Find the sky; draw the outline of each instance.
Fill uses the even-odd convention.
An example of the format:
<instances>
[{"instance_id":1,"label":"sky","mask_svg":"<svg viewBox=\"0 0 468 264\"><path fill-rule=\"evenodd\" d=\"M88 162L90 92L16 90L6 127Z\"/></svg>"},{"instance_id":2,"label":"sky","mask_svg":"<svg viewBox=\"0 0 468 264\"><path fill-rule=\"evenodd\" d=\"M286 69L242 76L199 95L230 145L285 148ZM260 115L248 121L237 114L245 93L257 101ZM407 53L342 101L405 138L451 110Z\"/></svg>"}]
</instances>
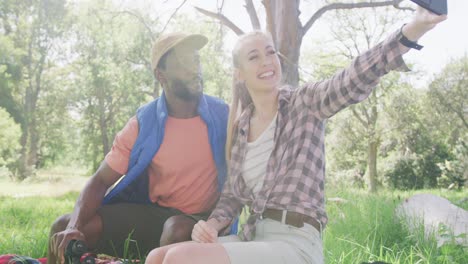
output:
<instances>
[{"instance_id":1,"label":"sky","mask_svg":"<svg viewBox=\"0 0 468 264\"><path fill-rule=\"evenodd\" d=\"M435 74L439 73L442 69L451 59L460 57L468 54L468 1L464 0L448 0L448 19L422 37L418 42L425 47L420 51L412 50L404 56L406 62L414 64L414 68L427 73L423 77L419 76L415 83L417 85L423 85L430 80ZM224 15L245 31L249 31L251 28L249 19L244 7L244 0L224 0L223 12ZM139 2L147 4L150 1L156 13L170 15L177 6L181 4L183 0L115 0L124 2L129 1L133 7ZM187 0L186 4L178 12L197 13L194 8L194 5L211 11L216 11L218 5L223 1L219 0ZM328 34L328 26L319 19L318 23L314 24L305 37L304 41L318 42ZM323 4L313 0L301 0L301 20L304 25L307 18ZM229 51L235 42L236 36L229 29L225 42L226 51ZM259 0L253 0L259 15L261 24L264 26L264 16L263 7ZM308 51L308 45L303 43L302 52ZM416 6L415 4L407 0L403 4ZM402 24L408 22L411 17L409 16L407 21L402 21ZM348 0L343 0L343 2L351 2ZM398 29L401 25L395 25Z\"/></svg>"}]
</instances>

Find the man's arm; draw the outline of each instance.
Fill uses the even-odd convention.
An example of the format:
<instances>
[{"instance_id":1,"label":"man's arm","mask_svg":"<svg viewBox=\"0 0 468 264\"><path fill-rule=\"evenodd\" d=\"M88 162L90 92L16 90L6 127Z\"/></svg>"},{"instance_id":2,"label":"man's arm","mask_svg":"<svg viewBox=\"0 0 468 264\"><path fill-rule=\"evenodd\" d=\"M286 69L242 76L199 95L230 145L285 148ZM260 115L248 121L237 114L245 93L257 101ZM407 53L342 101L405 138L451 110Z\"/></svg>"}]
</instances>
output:
<instances>
[{"instance_id":1,"label":"man's arm","mask_svg":"<svg viewBox=\"0 0 468 264\"><path fill-rule=\"evenodd\" d=\"M76 229L80 230L95 214L97 210L101 205L106 192L113 184L119 180L122 175L115 171L104 161L103 161L96 172L87 183L80 195L77 201L69 223L66 229Z\"/></svg>"},{"instance_id":2,"label":"man's arm","mask_svg":"<svg viewBox=\"0 0 468 264\"><path fill-rule=\"evenodd\" d=\"M104 160L101 165L94 175L90 178L80 195L75 205L73 213L71 215L70 220L65 230L55 234L52 238L52 250L54 254L62 264L64 261L64 252L69 242L74 239L86 241L86 238L82 231L85 225L95 216L97 211L101 205L106 192L113 184L119 180L119 178L123 175L113 170Z\"/></svg>"}]
</instances>

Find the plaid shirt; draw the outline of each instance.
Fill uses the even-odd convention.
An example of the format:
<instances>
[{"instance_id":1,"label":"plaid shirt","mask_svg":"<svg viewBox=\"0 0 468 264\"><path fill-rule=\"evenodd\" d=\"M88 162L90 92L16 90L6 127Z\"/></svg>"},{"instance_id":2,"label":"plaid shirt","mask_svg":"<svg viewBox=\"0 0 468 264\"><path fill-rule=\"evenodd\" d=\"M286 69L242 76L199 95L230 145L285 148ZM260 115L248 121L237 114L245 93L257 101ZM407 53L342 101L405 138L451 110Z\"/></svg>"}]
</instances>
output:
<instances>
[{"instance_id":1,"label":"plaid shirt","mask_svg":"<svg viewBox=\"0 0 468 264\"><path fill-rule=\"evenodd\" d=\"M277 126L275 133L275 146L268 161L266 173L262 188L256 197L253 196L251 190L247 188L242 176L241 171L246 151L250 117L253 110L253 105L246 109L239 118L238 128L234 133L231 159L229 168L228 179L216 208L210 217L220 220L232 220L236 218L245 203L251 207L251 213L239 236L243 240L252 240L255 234L255 226L263 211L267 208L271 208L301 213L313 217L325 226L328 220L325 209L324 188L325 162L324 137L326 120L347 106L357 103L367 98L379 81L380 77L395 69L402 71L408 70L402 58L402 54L409 50L399 43L400 32L396 32L387 39L355 59L348 68L337 73L330 79L325 81L308 83L297 89L286 86L282 87L279 92Z\"/></svg>"}]
</instances>

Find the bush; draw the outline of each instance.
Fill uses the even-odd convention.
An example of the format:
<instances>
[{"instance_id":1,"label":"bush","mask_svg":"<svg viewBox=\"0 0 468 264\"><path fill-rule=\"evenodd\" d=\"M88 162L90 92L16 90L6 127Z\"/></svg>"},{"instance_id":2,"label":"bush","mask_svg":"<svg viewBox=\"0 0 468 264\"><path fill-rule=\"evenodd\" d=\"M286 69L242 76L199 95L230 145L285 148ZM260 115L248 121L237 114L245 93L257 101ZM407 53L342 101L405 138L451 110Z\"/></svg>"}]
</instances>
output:
<instances>
[{"instance_id":1,"label":"bush","mask_svg":"<svg viewBox=\"0 0 468 264\"><path fill-rule=\"evenodd\" d=\"M385 177L390 186L395 189L405 190L414 189L432 188L439 187L439 183L445 182L438 180L442 177L444 168L440 165L451 161L453 158L445 144L430 144L431 147L426 149L421 155L405 156L397 161L393 167L385 173Z\"/></svg>"},{"instance_id":2,"label":"bush","mask_svg":"<svg viewBox=\"0 0 468 264\"><path fill-rule=\"evenodd\" d=\"M410 189L421 189L423 185L423 182L418 175L415 170L417 162L415 159L406 157L404 157L397 161L393 169L386 173L385 176L390 186L395 189L407 190Z\"/></svg>"},{"instance_id":3,"label":"bush","mask_svg":"<svg viewBox=\"0 0 468 264\"><path fill-rule=\"evenodd\" d=\"M19 156L19 152L20 148L19 140L21 135L21 130L19 125L15 123L7 111L0 107L0 169L1 167L0 174L11 174L11 168L15 163Z\"/></svg>"},{"instance_id":4,"label":"bush","mask_svg":"<svg viewBox=\"0 0 468 264\"><path fill-rule=\"evenodd\" d=\"M437 165L446 161L449 161L453 159L447 146L443 144L433 144L431 148L427 149L418 160L417 169L417 175L423 179L423 184L422 188L433 188L437 187L437 181L442 175L442 169Z\"/></svg>"},{"instance_id":5,"label":"bush","mask_svg":"<svg viewBox=\"0 0 468 264\"><path fill-rule=\"evenodd\" d=\"M442 173L440 178L438 178L438 186L446 188L452 186L461 189L467 181L468 175L468 147L465 142L459 141L455 147L453 155L455 159L451 160L445 160L444 162L436 164L439 166Z\"/></svg>"}]
</instances>

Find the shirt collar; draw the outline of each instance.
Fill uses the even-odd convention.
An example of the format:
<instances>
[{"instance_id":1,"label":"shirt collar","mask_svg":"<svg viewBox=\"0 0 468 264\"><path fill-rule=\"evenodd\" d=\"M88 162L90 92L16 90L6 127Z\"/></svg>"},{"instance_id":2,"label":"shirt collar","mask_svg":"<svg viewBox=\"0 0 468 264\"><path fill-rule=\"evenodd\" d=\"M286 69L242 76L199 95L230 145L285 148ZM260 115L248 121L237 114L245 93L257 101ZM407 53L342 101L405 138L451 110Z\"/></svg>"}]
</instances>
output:
<instances>
[{"instance_id":1,"label":"shirt collar","mask_svg":"<svg viewBox=\"0 0 468 264\"><path fill-rule=\"evenodd\" d=\"M254 106L252 102L243 112L239 118L239 130L242 135L246 135L248 131L250 118L254 109ZM288 85L285 85L280 88L278 95L278 110L280 110L284 109L289 102L293 91L292 87Z\"/></svg>"},{"instance_id":2,"label":"shirt collar","mask_svg":"<svg viewBox=\"0 0 468 264\"><path fill-rule=\"evenodd\" d=\"M211 113L210 113L209 109L208 104L204 95L205 94L201 94L199 100L198 106L197 107L197 111L199 115L200 115L202 119L207 125L211 125L212 121ZM168 115L167 103L166 98L164 90L160 98L160 102L157 107L158 119L162 122Z\"/></svg>"}]
</instances>

